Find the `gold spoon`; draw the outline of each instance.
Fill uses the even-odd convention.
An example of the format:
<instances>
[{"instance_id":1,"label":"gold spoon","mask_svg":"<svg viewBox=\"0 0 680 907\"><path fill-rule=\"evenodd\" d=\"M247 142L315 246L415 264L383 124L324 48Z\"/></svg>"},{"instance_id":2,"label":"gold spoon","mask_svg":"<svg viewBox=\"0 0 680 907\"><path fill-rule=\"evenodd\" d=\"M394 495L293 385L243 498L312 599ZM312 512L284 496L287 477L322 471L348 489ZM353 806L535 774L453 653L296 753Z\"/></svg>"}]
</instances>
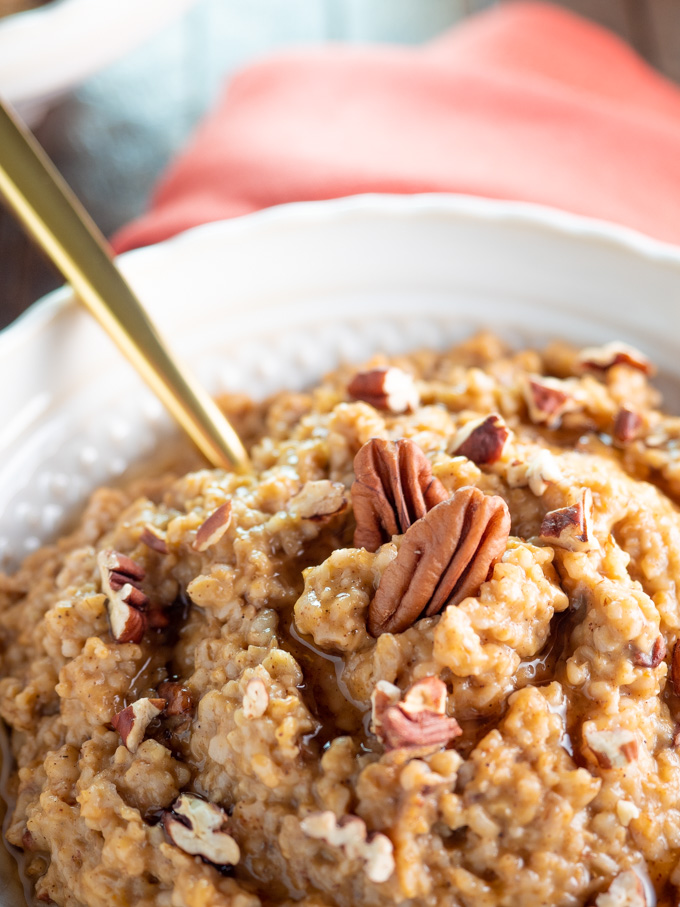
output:
<instances>
[{"instance_id":1,"label":"gold spoon","mask_svg":"<svg viewBox=\"0 0 680 907\"><path fill-rule=\"evenodd\" d=\"M47 254L79 297L213 466L242 470L248 466L248 456L237 434L211 398L195 379L171 356L141 304L114 263L108 243L30 132L21 124L16 115L0 102L0 191L26 229Z\"/></svg>"}]
</instances>

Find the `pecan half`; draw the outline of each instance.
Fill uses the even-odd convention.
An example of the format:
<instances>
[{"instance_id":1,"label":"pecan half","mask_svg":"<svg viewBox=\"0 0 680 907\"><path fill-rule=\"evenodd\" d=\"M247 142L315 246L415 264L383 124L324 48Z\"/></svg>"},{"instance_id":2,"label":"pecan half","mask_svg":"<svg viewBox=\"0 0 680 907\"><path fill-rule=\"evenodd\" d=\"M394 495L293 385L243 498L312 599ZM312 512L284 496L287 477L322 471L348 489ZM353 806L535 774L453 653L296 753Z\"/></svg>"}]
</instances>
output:
<instances>
[{"instance_id":1,"label":"pecan half","mask_svg":"<svg viewBox=\"0 0 680 907\"><path fill-rule=\"evenodd\" d=\"M419 396L412 376L396 367L383 367L357 373L349 384L347 389L349 394L354 398L368 403L378 409L397 414L415 410L419 404Z\"/></svg>"},{"instance_id":2,"label":"pecan half","mask_svg":"<svg viewBox=\"0 0 680 907\"><path fill-rule=\"evenodd\" d=\"M550 546L562 548L572 551L590 551L595 550L600 546L593 533L592 524L592 494L589 488L582 489L580 500L576 504L546 513L541 524L539 541Z\"/></svg>"},{"instance_id":3,"label":"pecan half","mask_svg":"<svg viewBox=\"0 0 680 907\"><path fill-rule=\"evenodd\" d=\"M487 416L469 422L460 429L454 437L449 449L449 454L463 456L480 466L497 462L502 456L506 444L511 434L505 422L499 414L494 413Z\"/></svg>"},{"instance_id":4,"label":"pecan half","mask_svg":"<svg viewBox=\"0 0 680 907\"><path fill-rule=\"evenodd\" d=\"M171 681L164 681L158 685L158 693L166 702L165 711L165 715L169 716L186 715L194 711L194 701L191 692L179 682Z\"/></svg>"},{"instance_id":5,"label":"pecan half","mask_svg":"<svg viewBox=\"0 0 680 907\"><path fill-rule=\"evenodd\" d=\"M118 731L122 743L130 752L135 753L144 739L146 731L151 721L160 715L166 705L166 700L161 698L156 699L142 698L114 715L111 721L113 728Z\"/></svg>"},{"instance_id":6,"label":"pecan half","mask_svg":"<svg viewBox=\"0 0 680 907\"><path fill-rule=\"evenodd\" d=\"M415 682L403 696L399 688L385 681L379 681L372 695L372 731L381 741L387 750L413 747L446 745L449 741L463 733L456 719L446 716L446 685L438 677L430 676Z\"/></svg>"},{"instance_id":7,"label":"pecan half","mask_svg":"<svg viewBox=\"0 0 680 907\"><path fill-rule=\"evenodd\" d=\"M666 644L663 636L659 635L656 639L650 653L638 651L633 655L633 663L638 666L650 668L657 668L665 658L666 654Z\"/></svg>"},{"instance_id":8,"label":"pecan half","mask_svg":"<svg viewBox=\"0 0 680 907\"><path fill-rule=\"evenodd\" d=\"M550 429L558 426L564 414L579 408L572 394L570 386L567 382L555 378L542 376L528 376L522 388L527 405L530 420L537 424L543 424Z\"/></svg>"},{"instance_id":9,"label":"pecan half","mask_svg":"<svg viewBox=\"0 0 680 907\"><path fill-rule=\"evenodd\" d=\"M168 549L164 534L155 527L151 525L146 525L140 535L140 541L150 549L162 554L168 554Z\"/></svg>"},{"instance_id":10,"label":"pecan half","mask_svg":"<svg viewBox=\"0 0 680 907\"><path fill-rule=\"evenodd\" d=\"M150 604L148 598L138 586L145 575L145 569L128 557L112 549L104 549L97 554L97 561L100 573L102 589L107 598L107 610L112 633L116 642L140 642L146 627L145 615L141 612Z\"/></svg>"},{"instance_id":11,"label":"pecan half","mask_svg":"<svg viewBox=\"0 0 680 907\"><path fill-rule=\"evenodd\" d=\"M200 552L203 552L218 542L225 534L231 522L232 512L232 505L231 501L227 501L216 509L201 525L196 532L196 536L193 545L194 549Z\"/></svg>"},{"instance_id":12,"label":"pecan half","mask_svg":"<svg viewBox=\"0 0 680 907\"><path fill-rule=\"evenodd\" d=\"M374 438L361 447L354 460L355 480L351 489L356 528L354 535L354 547L361 547L374 551L393 536L404 532L437 504L448 498L448 493L439 480L433 476L430 462L420 447L407 438L395 442Z\"/></svg>"},{"instance_id":13,"label":"pecan half","mask_svg":"<svg viewBox=\"0 0 680 907\"><path fill-rule=\"evenodd\" d=\"M624 729L600 730L595 728L592 722L585 722L583 730L583 736L586 747L593 755L599 766L604 769L624 768L638 757L638 742L634 732Z\"/></svg>"},{"instance_id":14,"label":"pecan half","mask_svg":"<svg viewBox=\"0 0 680 907\"><path fill-rule=\"evenodd\" d=\"M394 871L395 867L392 842L386 835L379 833L368 834L364 821L356 816L346 815L338 819L332 811L325 811L311 814L302 819L300 825L302 830L308 837L323 841L330 846L340 848L349 860L358 859L364 861L364 871L368 879L377 884L387 881Z\"/></svg>"},{"instance_id":15,"label":"pecan half","mask_svg":"<svg viewBox=\"0 0 680 907\"><path fill-rule=\"evenodd\" d=\"M595 900L595 907L653 907L648 902L647 894L644 883L638 874L630 868L618 874L611 883L608 890L599 894Z\"/></svg>"},{"instance_id":16,"label":"pecan half","mask_svg":"<svg viewBox=\"0 0 680 907\"><path fill-rule=\"evenodd\" d=\"M577 367L581 372L589 370L603 372L616 365L623 364L636 369L647 375L652 375L655 371L654 365L642 352L631 346L619 341L614 341L599 347L588 347L579 352Z\"/></svg>"},{"instance_id":17,"label":"pecan half","mask_svg":"<svg viewBox=\"0 0 680 907\"><path fill-rule=\"evenodd\" d=\"M468 596L476 594L505 550L511 523L510 515L505 501L498 496L490 496L473 487L465 487L456 491L453 497L437 505L407 530L396 557L385 570L368 611L368 628L373 637L385 632L398 633L410 627L421 617L437 615L446 605L455 605Z\"/></svg>"},{"instance_id":18,"label":"pecan half","mask_svg":"<svg viewBox=\"0 0 680 907\"><path fill-rule=\"evenodd\" d=\"M295 496L290 501L288 507L289 512L302 518L318 522L322 522L334 515L343 512L347 507L347 500L345 492L345 486L341 483L324 480L306 482Z\"/></svg>"},{"instance_id":19,"label":"pecan half","mask_svg":"<svg viewBox=\"0 0 680 907\"><path fill-rule=\"evenodd\" d=\"M240 860L240 850L236 841L224 830L228 820L228 815L222 808L193 794L182 793L172 805L171 809L164 812L162 820L166 832L173 843L187 854L200 856L208 862L218 866L235 865Z\"/></svg>"},{"instance_id":20,"label":"pecan half","mask_svg":"<svg viewBox=\"0 0 680 907\"><path fill-rule=\"evenodd\" d=\"M640 415L627 407L622 406L616 415L613 427L613 439L620 444L624 444L629 442L637 437L642 426L642 419Z\"/></svg>"}]
</instances>

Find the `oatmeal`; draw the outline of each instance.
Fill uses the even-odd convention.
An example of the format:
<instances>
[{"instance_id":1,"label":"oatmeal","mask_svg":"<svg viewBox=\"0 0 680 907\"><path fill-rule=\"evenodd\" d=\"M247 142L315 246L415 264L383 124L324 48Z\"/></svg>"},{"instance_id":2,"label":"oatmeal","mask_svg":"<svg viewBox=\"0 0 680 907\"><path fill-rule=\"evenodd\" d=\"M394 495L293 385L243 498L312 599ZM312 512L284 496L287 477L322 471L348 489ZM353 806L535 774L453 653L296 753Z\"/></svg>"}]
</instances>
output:
<instances>
[{"instance_id":1,"label":"oatmeal","mask_svg":"<svg viewBox=\"0 0 680 907\"><path fill-rule=\"evenodd\" d=\"M0 0L0 19L6 16L32 9L45 5L52 0Z\"/></svg>"},{"instance_id":2,"label":"oatmeal","mask_svg":"<svg viewBox=\"0 0 680 907\"><path fill-rule=\"evenodd\" d=\"M22 851L39 900L69 907L215 907L384 905L674 907L680 895L680 510L680 419L662 413L647 358L621 343L578 351L557 343L542 351L512 352L487 334L445 353L422 352L340 369L307 394L280 394L263 404L225 400L251 450L252 470L244 475L204 469L95 492L75 532L30 557L16 576L0 576L0 714L9 727L16 766L9 783L13 806L6 837Z\"/></svg>"}]
</instances>

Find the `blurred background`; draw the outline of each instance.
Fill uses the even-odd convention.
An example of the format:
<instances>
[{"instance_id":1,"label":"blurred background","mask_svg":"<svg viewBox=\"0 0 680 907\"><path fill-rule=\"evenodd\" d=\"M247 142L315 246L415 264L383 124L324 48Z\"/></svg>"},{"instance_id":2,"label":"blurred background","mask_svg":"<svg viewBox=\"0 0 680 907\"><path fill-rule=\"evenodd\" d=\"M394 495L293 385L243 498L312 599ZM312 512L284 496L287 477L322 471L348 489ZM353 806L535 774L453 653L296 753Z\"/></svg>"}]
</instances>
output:
<instances>
[{"instance_id":1,"label":"blurred background","mask_svg":"<svg viewBox=\"0 0 680 907\"><path fill-rule=\"evenodd\" d=\"M141 46L93 76L56 103L34 128L39 140L107 236L144 210L154 183L173 155L182 147L198 120L214 103L233 70L276 49L325 41L385 41L417 44L431 38L461 19L493 4L494 0L197 0L179 18L165 26ZM641 55L670 78L680 82L680 0L561 0L561 5L601 23L628 41ZM61 282L0 205L0 327L6 325L36 299Z\"/></svg>"}]
</instances>

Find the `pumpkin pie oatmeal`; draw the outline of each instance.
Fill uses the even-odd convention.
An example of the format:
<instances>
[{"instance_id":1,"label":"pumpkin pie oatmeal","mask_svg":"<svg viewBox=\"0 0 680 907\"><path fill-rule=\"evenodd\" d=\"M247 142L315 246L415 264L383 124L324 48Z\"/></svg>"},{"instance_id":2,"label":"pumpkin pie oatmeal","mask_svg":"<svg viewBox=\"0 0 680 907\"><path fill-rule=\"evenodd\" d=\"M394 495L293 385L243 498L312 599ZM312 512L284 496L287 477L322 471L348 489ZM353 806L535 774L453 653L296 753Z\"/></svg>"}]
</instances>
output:
<instances>
[{"instance_id":1,"label":"pumpkin pie oatmeal","mask_svg":"<svg viewBox=\"0 0 680 907\"><path fill-rule=\"evenodd\" d=\"M647 358L621 343L578 351L559 344L515 354L487 334L445 353L426 352L339 369L308 394L283 393L262 404L225 400L251 452L253 470L245 475L205 469L95 492L74 533L30 557L16 576L0 576L0 714L9 727L16 766L11 776L8 840L22 851L39 901L74 907L208 907L402 905L469 907L676 907L680 892L680 579L680 419L662 413Z\"/></svg>"}]
</instances>

